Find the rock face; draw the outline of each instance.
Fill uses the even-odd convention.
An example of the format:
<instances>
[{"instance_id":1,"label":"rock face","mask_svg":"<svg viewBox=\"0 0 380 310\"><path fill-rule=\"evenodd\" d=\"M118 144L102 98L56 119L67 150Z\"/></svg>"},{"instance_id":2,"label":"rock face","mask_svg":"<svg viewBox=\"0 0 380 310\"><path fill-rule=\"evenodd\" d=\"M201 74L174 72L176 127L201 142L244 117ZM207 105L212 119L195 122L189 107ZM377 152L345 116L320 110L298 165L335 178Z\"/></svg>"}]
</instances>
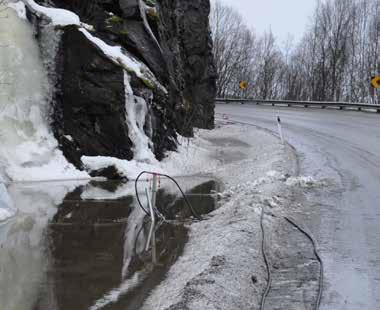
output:
<instances>
[{"instance_id":1,"label":"rock face","mask_svg":"<svg viewBox=\"0 0 380 310\"><path fill-rule=\"evenodd\" d=\"M152 151L159 160L163 158L166 150L176 150L176 132L191 137L194 127L205 128L212 128L214 123L214 103L216 74L214 69L208 19L210 8L209 0L96 0L43 0L37 2L42 5L66 9L78 14L82 21L93 27L92 34L112 46L121 46L150 69L159 83L166 88L166 92L130 71L131 85L134 95L142 98L147 102L148 110L144 127L145 134L152 140ZM134 147L126 120L126 105L134 103L126 102L124 72L124 68L108 58L73 25L60 29L61 35L59 47L56 57L56 87L53 122L55 134L67 159L81 168L80 156L109 156L130 160L134 157Z\"/></svg>"},{"instance_id":2,"label":"rock face","mask_svg":"<svg viewBox=\"0 0 380 310\"><path fill-rule=\"evenodd\" d=\"M61 50L58 54L63 67L61 78L61 95L58 99L57 109L61 109L60 114L56 111L55 115L63 115L63 121L57 121L56 131L63 144L65 155L78 163L80 155L97 156L95 155L112 156L131 160L133 156L131 149L132 143L128 136L128 129L125 119L126 112L125 105L119 104L125 100L124 91L123 70L99 53L85 36L74 27L67 27L62 35ZM72 137L72 141L67 141L66 135ZM63 127L59 128L60 123Z\"/></svg>"},{"instance_id":3,"label":"rock face","mask_svg":"<svg viewBox=\"0 0 380 310\"><path fill-rule=\"evenodd\" d=\"M158 29L160 36L168 69L170 73L171 80L170 87L170 101L176 108L176 114L182 116L177 119L177 129L184 134L190 134L193 127L208 128L212 128L214 123L214 106L216 71L213 63L212 44L209 29L209 20L210 4L208 0L158 0L158 8L160 19ZM180 97L180 104L177 103Z\"/></svg>"}]
</instances>

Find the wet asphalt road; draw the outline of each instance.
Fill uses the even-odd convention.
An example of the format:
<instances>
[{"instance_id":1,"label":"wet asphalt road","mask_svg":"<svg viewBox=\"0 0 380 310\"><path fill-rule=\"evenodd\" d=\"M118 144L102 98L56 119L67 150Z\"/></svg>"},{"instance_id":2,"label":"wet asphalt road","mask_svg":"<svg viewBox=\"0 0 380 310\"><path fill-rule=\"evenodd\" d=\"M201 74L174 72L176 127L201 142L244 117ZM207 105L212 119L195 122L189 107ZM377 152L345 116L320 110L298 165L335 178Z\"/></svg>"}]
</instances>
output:
<instances>
[{"instance_id":1,"label":"wet asphalt road","mask_svg":"<svg viewBox=\"0 0 380 310\"><path fill-rule=\"evenodd\" d=\"M277 132L276 117L279 113L282 123L285 139L296 148L300 161L300 174L328 180L328 187L305 191L307 201L305 223L318 241L325 267L325 281L321 309L338 310L369 310L380 309L380 115L375 113L315 109L267 107L251 105L220 104L215 108L219 118L225 113L230 120L256 125Z\"/></svg>"}]
</instances>

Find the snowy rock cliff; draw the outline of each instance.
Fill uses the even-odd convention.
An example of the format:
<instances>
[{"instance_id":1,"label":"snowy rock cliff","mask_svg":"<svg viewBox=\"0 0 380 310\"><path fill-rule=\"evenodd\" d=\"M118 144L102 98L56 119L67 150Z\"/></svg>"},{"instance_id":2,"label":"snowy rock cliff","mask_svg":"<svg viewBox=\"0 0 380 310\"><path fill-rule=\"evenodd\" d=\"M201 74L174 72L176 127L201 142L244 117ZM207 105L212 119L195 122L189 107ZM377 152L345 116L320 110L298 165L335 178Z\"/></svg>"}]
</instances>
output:
<instances>
[{"instance_id":1,"label":"snowy rock cliff","mask_svg":"<svg viewBox=\"0 0 380 310\"><path fill-rule=\"evenodd\" d=\"M25 0L28 20L33 24L52 89L51 99L53 132L65 157L78 168L83 168L81 156L106 156L145 162L163 158L166 150L176 150L177 133L190 136L194 127L212 128L214 113L215 77L208 24L209 0L153 0L43 0L37 1Z\"/></svg>"}]
</instances>

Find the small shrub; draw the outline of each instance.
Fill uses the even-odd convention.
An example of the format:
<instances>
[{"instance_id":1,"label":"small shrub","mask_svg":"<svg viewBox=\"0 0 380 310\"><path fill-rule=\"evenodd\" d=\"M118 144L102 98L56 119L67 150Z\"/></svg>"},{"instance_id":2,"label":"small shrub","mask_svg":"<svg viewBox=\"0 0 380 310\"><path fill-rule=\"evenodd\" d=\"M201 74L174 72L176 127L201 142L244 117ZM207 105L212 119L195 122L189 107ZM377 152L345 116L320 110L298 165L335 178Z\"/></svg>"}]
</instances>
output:
<instances>
[{"instance_id":1,"label":"small shrub","mask_svg":"<svg viewBox=\"0 0 380 310\"><path fill-rule=\"evenodd\" d=\"M114 15L106 20L109 21L107 22L114 24L121 24L123 23L123 19L120 17L116 15Z\"/></svg>"},{"instance_id":2,"label":"small shrub","mask_svg":"<svg viewBox=\"0 0 380 310\"><path fill-rule=\"evenodd\" d=\"M149 18L153 20L158 20L158 18L159 18L156 10L152 8L153 9L148 9L146 13L148 17Z\"/></svg>"},{"instance_id":3,"label":"small shrub","mask_svg":"<svg viewBox=\"0 0 380 310\"><path fill-rule=\"evenodd\" d=\"M141 79L145 86L150 89L154 89L154 84L153 86L152 82L147 79L141 78L143 79Z\"/></svg>"}]
</instances>

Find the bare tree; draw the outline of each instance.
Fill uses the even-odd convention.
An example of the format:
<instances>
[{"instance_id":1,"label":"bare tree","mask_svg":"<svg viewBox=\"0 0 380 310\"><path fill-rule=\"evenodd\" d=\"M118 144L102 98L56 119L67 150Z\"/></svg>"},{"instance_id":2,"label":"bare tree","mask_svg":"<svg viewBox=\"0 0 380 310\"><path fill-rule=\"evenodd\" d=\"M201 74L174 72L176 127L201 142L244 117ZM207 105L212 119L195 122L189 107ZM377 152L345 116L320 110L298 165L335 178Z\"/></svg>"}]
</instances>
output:
<instances>
[{"instance_id":1,"label":"bare tree","mask_svg":"<svg viewBox=\"0 0 380 310\"><path fill-rule=\"evenodd\" d=\"M371 76L380 75L380 0L333 0L325 1L319 0L308 28L299 44L295 46L289 43L283 49L279 48L273 35L270 31L259 38L243 24L241 16L232 9L217 2L213 7L212 16L212 29L214 41L214 50L217 68L219 76L218 83L218 96L222 97L233 96L237 97L250 96L267 99L273 98L282 99L317 100L340 100L362 102L370 101L373 93L369 86L369 80ZM249 89L243 93L238 90L238 80L248 80L250 85Z\"/></svg>"},{"instance_id":2,"label":"bare tree","mask_svg":"<svg viewBox=\"0 0 380 310\"><path fill-rule=\"evenodd\" d=\"M247 27L244 23L242 18L235 10L228 6L224 6L220 2L216 2L212 9L211 18L211 26L214 45L214 54L216 66L218 74L217 85L217 95L221 97L230 96L235 96L237 93L239 80L248 79L249 73L249 63L251 62L255 41L254 34Z\"/></svg>"}]
</instances>

